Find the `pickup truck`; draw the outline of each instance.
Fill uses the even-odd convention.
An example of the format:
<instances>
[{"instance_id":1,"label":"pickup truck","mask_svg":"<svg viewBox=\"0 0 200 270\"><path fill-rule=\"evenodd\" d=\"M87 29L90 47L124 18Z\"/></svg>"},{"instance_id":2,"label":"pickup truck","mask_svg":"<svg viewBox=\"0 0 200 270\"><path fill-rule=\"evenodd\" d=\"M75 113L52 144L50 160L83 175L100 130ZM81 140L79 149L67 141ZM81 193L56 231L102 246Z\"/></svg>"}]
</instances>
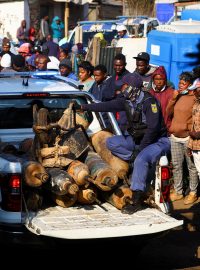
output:
<instances>
[{"instance_id":1,"label":"pickup truck","mask_svg":"<svg viewBox=\"0 0 200 270\"><path fill-rule=\"evenodd\" d=\"M156 169L155 194L155 208L150 207L130 215L122 214L121 211L110 204L105 202L100 205L96 204L90 205L75 205L68 208L63 208L57 205L50 205L37 211L28 211L24 198L23 187L22 166L21 161L4 154L0 152L0 229L1 239L4 239L6 235L11 235L11 239L21 238L25 235L34 236L39 240L44 236L48 238L61 239L85 239L108 238L152 234L166 231L176 227L182 225L183 221L175 219L168 214L168 204L164 201L165 194L160 191L165 191L165 184L168 183L169 177L167 170L166 158L162 157L158 164ZM88 103L95 102L94 97L87 92L80 91L77 82L60 76L54 72L38 72L34 73L0 73L0 82L1 86L0 99L0 143L1 149L6 145L11 145L17 148L24 139L30 138L34 138L32 106L33 102L38 101L42 102L44 107L54 111L59 110L64 111L72 99L76 99L81 103ZM89 137L99 131L105 128L103 118L100 113L91 113L90 118L90 124L86 131ZM112 113L108 113L113 129L113 134L121 134L114 117Z\"/></svg>"}]
</instances>

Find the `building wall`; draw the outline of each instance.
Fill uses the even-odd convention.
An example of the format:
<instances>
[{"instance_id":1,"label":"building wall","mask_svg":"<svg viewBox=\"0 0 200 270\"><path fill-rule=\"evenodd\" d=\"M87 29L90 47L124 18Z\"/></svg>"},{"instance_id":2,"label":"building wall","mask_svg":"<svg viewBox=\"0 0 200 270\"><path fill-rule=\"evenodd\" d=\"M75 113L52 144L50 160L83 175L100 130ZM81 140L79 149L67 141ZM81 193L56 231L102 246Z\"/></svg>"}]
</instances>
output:
<instances>
[{"instance_id":1,"label":"building wall","mask_svg":"<svg viewBox=\"0 0 200 270\"><path fill-rule=\"evenodd\" d=\"M14 1L16 2L6 3L0 3L0 35L4 36L2 37L7 37L14 41L17 41L16 36L16 32L18 27L20 27L21 23L21 21L28 18L24 17L25 12L25 8L24 1Z\"/></svg>"},{"instance_id":2,"label":"building wall","mask_svg":"<svg viewBox=\"0 0 200 270\"><path fill-rule=\"evenodd\" d=\"M117 15L118 16L122 15L123 9L123 7L118 5L119 6L115 5L116 6L112 5L104 5L104 4L100 6L99 13L99 19L105 20L114 19L115 19Z\"/></svg>"}]
</instances>

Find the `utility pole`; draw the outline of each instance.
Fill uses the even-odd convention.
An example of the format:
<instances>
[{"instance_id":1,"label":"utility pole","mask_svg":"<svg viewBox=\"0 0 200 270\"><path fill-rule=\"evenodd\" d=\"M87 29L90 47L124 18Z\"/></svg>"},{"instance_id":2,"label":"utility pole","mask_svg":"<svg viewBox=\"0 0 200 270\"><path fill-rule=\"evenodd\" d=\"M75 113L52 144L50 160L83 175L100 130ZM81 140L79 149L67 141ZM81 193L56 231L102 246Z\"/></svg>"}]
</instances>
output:
<instances>
[{"instance_id":1,"label":"utility pole","mask_svg":"<svg viewBox=\"0 0 200 270\"><path fill-rule=\"evenodd\" d=\"M65 23L65 37L68 37L69 25L69 3L66 1L68 0L66 0L65 5L65 19L64 17Z\"/></svg>"}]
</instances>

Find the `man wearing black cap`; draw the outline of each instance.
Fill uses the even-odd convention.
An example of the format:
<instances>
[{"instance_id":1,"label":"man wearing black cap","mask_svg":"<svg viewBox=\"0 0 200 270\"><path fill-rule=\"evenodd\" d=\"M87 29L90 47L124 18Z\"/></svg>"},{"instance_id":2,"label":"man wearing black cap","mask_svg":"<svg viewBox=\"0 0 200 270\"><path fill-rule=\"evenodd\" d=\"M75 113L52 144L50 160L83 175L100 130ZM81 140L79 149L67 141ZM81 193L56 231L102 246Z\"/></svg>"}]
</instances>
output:
<instances>
[{"instance_id":1,"label":"man wearing black cap","mask_svg":"<svg viewBox=\"0 0 200 270\"><path fill-rule=\"evenodd\" d=\"M108 112L125 111L128 119L128 127L124 135L118 135L108 138L106 142L108 149L115 155L124 160L129 161L134 168L131 177L131 183L130 187L133 192L133 197L131 203L126 205L122 210L122 213L131 214L144 208L143 207L144 191L146 190L147 178L150 167L156 164L160 157L170 151L170 143L164 123L160 106L154 97L147 92L142 91L143 82L141 77L138 73L134 72L123 77L122 80L121 94L115 99L110 101L91 104L84 104L80 105L75 102L75 108L90 111Z\"/></svg>"},{"instance_id":2,"label":"man wearing black cap","mask_svg":"<svg viewBox=\"0 0 200 270\"><path fill-rule=\"evenodd\" d=\"M136 67L135 72L137 72L142 77L144 90L149 91L152 87L151 88L152 80L152 75L153 73L156 69L156 67L151 66L149 63L150 59L150 55L146 52L141 52L135 57L132 58L136 59Z\"/></svg>"}]
</instances>

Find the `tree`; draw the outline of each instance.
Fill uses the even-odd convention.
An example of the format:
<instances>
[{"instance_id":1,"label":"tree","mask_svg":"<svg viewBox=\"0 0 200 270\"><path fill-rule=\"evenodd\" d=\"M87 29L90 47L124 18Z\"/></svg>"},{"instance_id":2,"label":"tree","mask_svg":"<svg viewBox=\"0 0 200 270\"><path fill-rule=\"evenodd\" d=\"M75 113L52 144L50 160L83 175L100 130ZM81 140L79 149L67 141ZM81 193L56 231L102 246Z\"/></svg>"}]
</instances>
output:
<instances>
[{"instance_id":1,"label":"tree","mask_svg":"<svg viewBox=\"0 0 200 270\"><path fill-rule=\"evenodd\" d=\"M155 4L155 0L123 0L123 14L126 15L135 15L133 16L142 15L146 15L151 17L155 17L155 10L154 6Z\"/></svg>"}]
</instances>

